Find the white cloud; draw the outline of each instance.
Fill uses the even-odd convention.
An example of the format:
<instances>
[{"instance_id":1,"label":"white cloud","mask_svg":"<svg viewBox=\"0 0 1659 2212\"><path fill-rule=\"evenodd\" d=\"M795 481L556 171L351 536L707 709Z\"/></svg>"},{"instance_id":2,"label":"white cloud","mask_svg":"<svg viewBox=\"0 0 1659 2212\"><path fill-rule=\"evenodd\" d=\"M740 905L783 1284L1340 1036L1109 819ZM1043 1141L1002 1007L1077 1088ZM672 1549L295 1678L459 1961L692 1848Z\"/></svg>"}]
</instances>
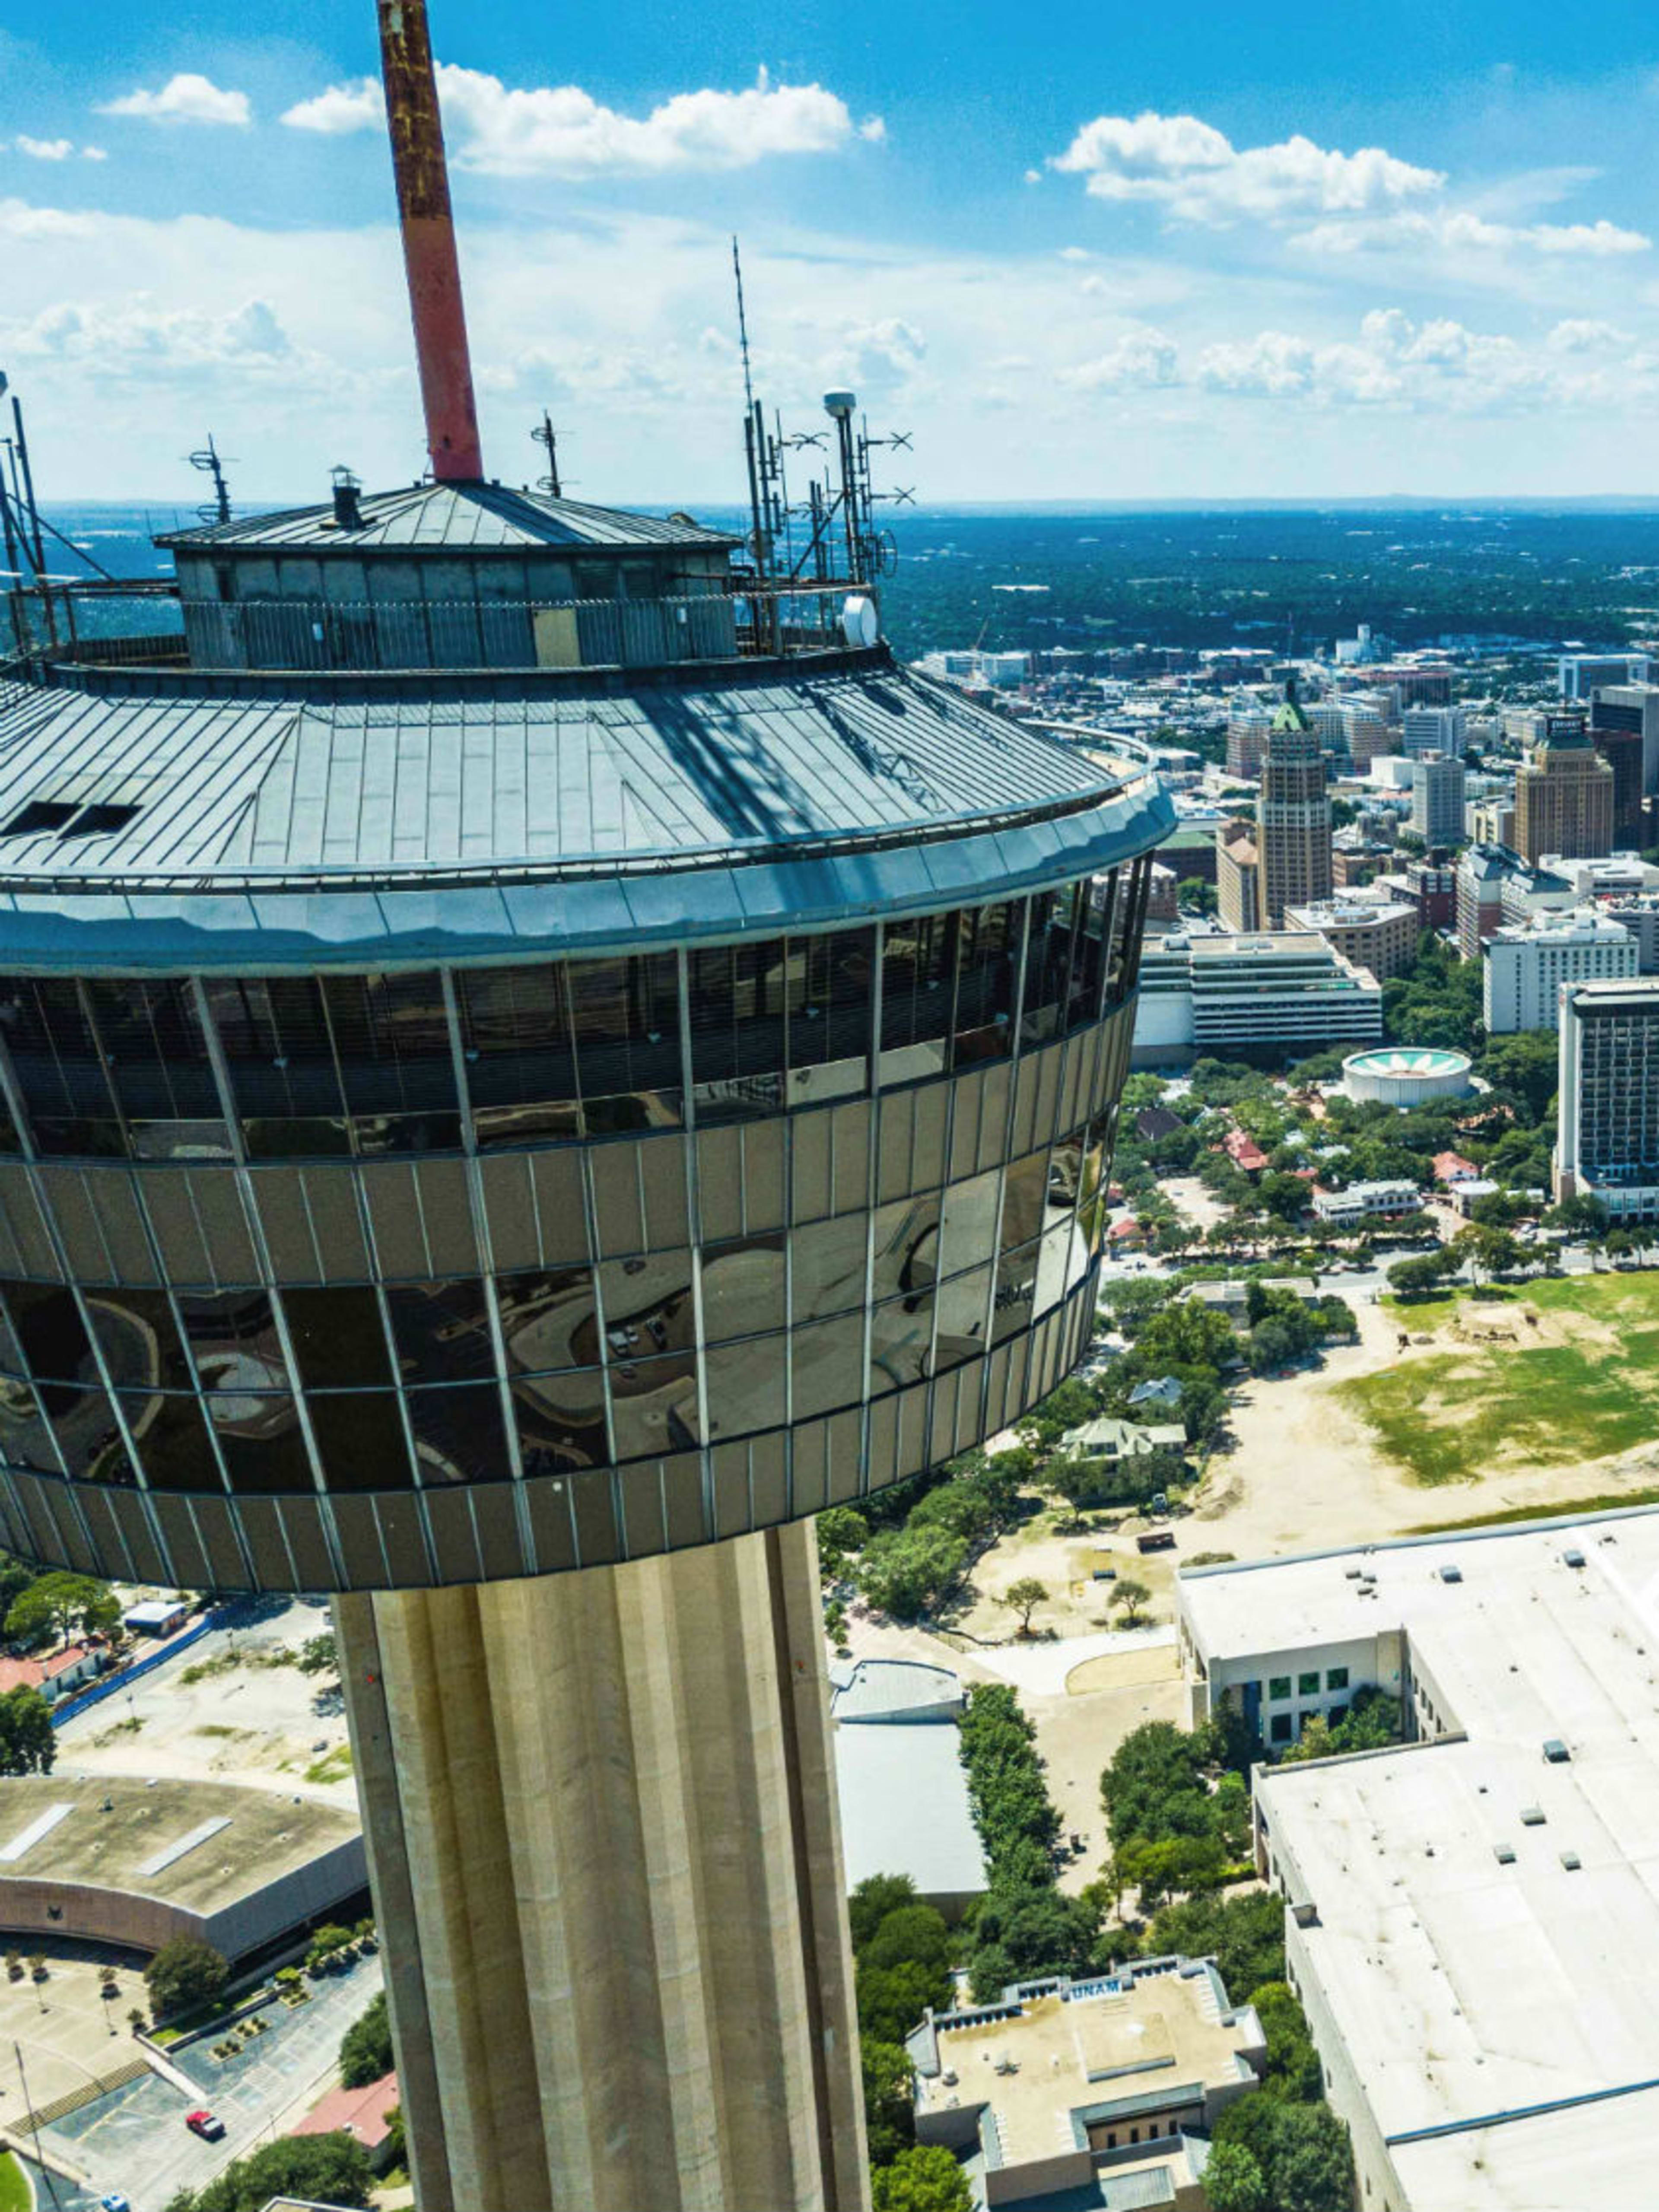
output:
<instances>
[{"instance_id":1,"label":"white cloud","mask_svg":"<svg viewBox=\"0 0 1659 2212\"><path fill-rule=\"evenodd\" d=\"M81 155L82 159L94 162L105 162L108 158L106 151L102 148L89 144L81 147Z\"/></svg>"},{"instance_id":2,"label":"white cloud","mask_svg":"<svg viewBox=\"0 0 1659 2212\"><path fill-rule=\"evenodd\" d=\"M141 295L126 302L56 303L10 331L7 347L14 356L77 363L118 380L131 376L140 365L146 373L233 365L240 371L274 364L292 365L294 349L273 307L264 300L253 299L220 316L187 309L163 309Z\"/></svg>"},{"instance_id":3,"label":"white cloud","mask_svg":"<svg viewBox=\"0 0 1659 2212\"><path fill-rule=\"evenodd\" d=\"M854 138L878 143L887 136L884 119L873 116L855 125L842 99L818 85L774 84L763 70L754 85L737 93L705 89L676 94L641 118L602 105L577 85L513 89L490 74L441 64L437 71L445 118L457 166L498 174L658 174L688 169L737 169L775 155L837 151ZM384 111L380 83L368 77L336 85L288 110L281 119L290 126L335 136L380 125Z\"/></svg>"},{"instance_id":4,"label":"white cloud","mask_svg":"<svg viewBox=\"0 0 1659 2212\"><path fill-rule=\"evenodd\" d=\"M1607 322L1588 319L1567 319L1556 325L1548 333L1545 343L1554 352L1572 354L1595 352L1626 347L1632 343L1629 334Z\"/></svg>"},{"instance_id":5,"label":"white cloud","mask_svg":"<svg viewBox=\"0 0 1659 2212\"><path fill-rule=\"evenodd\" d=\"M1082 127L1066 152L1050 162L1060 172L1085 175L1089 193L1109 200L1152 202L1182 221L1220 227L1247 218L1274 222L1300 220L1310 215L1363 213L1437 193L1446 182L1442 173L1407 163L1376 147L1349 153L1324 149L1300 134L1273 145L1239 149L1218 129L1191 115L1166 116L1148 111L1135 118L1103 115Z\"/></svg>"},{"instance_id":6,"label":"white cloud","mask_svg":"<svg viewBox=\"0 0 1659 2212\"><path fill-rule=\"evenodd\" d=\"M165 122L185 122L242 127L252 123L252 108L247 94L240 91L221 88L200 73L186 72L175 74L158 92L143 88L99 106L98 113Z\"/></svg>"},{"instance_id":7,"label":"white cloud","mask_svg":"<svg viewBox=\"0 0 1659 2212\"><path fill-rule=\"evenodd\" d=\"M1139 325L1121 334L1106 349L1089 361L1064 368L1058 373L1060 383L1080 391L1119 390L1169 385L1176 380L1178 354L1175 342L1155 326Z\"/></svg>"},{"instance_id":8,"label":"white cloud","mask_svg":"<svg viewBox=\"0 0 1659 2212\"><path fill-rule=\"evenodd\" d=\"M1588 224L1512 224L1492 222L1470 211L1402 210L1382 217L1322 223L1292 236L1287 243L1298 250L1316 254L1352 255L1367 252L1437 251L1489 258L1517 253L1592 260L1626 256L1650 250L1651 241L1646 235L1601 220Z\"/></svg>"},{"instance_id":9,"label":"white cloud","mask_svg":"<svg viewBox=\"0 0 1659 2212\"><path fill-rule=\"evenodd\" d=\"M280 118L283 125L327 136L344 135L382 125L385 111L383 86L378 78L366 76L328 87L325 91L286 110Z\"/></svg>"},{"instance_id":10,"label":"white cloud","mask_svg":"<svg viewBox=\"0 0 1659 2212\"><path fill-rule=\"evenodd\" d=\"M15 150L28 157L40 161L56 162L68 159L75 151L74 142L66 138L43 140L20 133L14 142Z\"/></svg>"}]
</instances>

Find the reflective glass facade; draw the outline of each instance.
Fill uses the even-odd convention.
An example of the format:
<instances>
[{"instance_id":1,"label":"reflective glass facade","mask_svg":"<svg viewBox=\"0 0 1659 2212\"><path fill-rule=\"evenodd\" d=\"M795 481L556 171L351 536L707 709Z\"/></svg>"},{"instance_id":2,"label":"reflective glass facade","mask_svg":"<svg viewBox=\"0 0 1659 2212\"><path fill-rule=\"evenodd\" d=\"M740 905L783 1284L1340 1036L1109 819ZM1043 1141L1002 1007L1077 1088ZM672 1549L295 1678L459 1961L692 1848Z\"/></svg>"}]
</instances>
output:
<instances>
[{"instance_id":1,"label":"reflective glass facade","mask_svg":"<svg viewBox=\"0 0 1659 2212\"><path fill-rule=\"evenodd\" d=\"M1146 860L1042 895L826 933L599 959L324 975L0 978L0 1442L3 1539L30 1553L143 1580L234 1587L380 1587L568 1568L696 1543L821 1510L967 1447L1054 1387L1087 1334L1113 1114L1127 1066Z\"/></svg>"}]
</instances>

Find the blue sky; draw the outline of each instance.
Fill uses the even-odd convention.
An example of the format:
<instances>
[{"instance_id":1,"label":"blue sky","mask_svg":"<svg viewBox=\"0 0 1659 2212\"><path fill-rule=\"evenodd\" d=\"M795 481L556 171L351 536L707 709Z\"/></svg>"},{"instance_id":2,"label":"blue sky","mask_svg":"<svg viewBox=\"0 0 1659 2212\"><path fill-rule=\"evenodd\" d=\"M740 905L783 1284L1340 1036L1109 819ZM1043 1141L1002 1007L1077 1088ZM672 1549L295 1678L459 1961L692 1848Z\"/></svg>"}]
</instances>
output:
<instances>
[{"instance_id":1,"label":"blue sky","mask_svg":"<svg viewBox=\"0 0 1659 2212\"><path fill-rule=\"evenodd\" d=\"M761 387L788 415L806 416L826 383L854 381L873 417L916 432L915 477L928 499L1659 492L1659 35L1626 6L1164 4L1131 9L891 0L891 4L553 7L539 0L433 0L489 465L511 480L533 471L529 423L550 405L581 496L685 501L735 497L739 488L727 234L742 233ZM133 0L10 0L0 42L0 360L27 400L42 477L58 496L193 496L180 457L212 428L247 499L313 496L341 459L374 483L415 474L422 458L385 150L374 109L374 0L269 0L258 10Z\"/></svg>"}]
</instances>

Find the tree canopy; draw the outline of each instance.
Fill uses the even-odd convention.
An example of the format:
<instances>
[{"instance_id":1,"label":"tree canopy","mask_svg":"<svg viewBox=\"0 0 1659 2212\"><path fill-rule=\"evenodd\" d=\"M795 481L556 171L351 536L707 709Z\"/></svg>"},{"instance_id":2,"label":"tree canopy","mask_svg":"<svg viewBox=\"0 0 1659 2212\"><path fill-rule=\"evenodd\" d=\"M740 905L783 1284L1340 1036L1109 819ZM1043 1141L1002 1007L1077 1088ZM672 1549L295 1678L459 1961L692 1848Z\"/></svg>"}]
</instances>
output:
<instances>
[{"instance_id":1,"label":"tree canopy","mask_svg":"<svg viewBox=\"0 0 1659 2212\"><path fill-rule=\"evenodd\" d=\"M971 2212L973 2200L965 2172L948 2149L937 2146L913 2146L899 2154L891 2163L875 2171L872 2179L872 2212Z\"/></svg>"},{"instance_id":2,"label":"tree canopy","mask_svg":"<svg viewBox=\"0 0 1659 2212\"><path fill-rule=\"evenodd\" d=\"M88 1576L55 1571L38 1577L13 1600L6 1616L6 1633L23 1643L36 1643L49 1638L58 1644L68 1642L72 1634L108 1634L120 1626L121 1607L107 1583Z\"/></svg>"},{"instance_id":3,"label":"tree canopy","mask_svg":"<svg viewBox=\"0 0 1659 2212\"><path fill-rule=\"evenodd\" d=\"M262 2212L275 2197L319 2201L333 2208L367 2208L370 2203L374 2177L368 2154L348 2133L339 2131L324 2136L280 2138L237 2161L199 2191L181 2190L169 2201L166 2212Z\"/></svg>"},{"instance_id":4,"label":"tree canopy","mask_svg":"<svg viewBox=\"0 0 1659 2212\"><path fill-rule=\"evenodd\" d=\"M48 1704L39 1690L25 1684L0 1695L0 1775L45 1774L52 1772L56 1760L57 1741Z\"/></svg>"},{"instance_id":5,"label":"tree canopy","mask_svg":"<svg viewBox=\"0 0 1659 2212\"><path fill-rule=\"evenodd\" d=\"M228 1978L228 1965L222 1954L210 1944L195 1937L177 1936L163 1946L149 1962L144 1976L155 2016L160 2020L210 2006L221 1996Z\"/></svg>"},{"instance_id":6,"label":"tree canopy","mask_svg":"<svg viewBox=\"0 0 1659 2212\"><path fill-rule=\"evenodd\" d=\"M362 2017L346 2031L340 2045L339 2062L343 2084L348 2087L368 2087L389 2072L395 2063L386 1996L383 1990L376 1995Z\"/></svg>"}]
</instances>

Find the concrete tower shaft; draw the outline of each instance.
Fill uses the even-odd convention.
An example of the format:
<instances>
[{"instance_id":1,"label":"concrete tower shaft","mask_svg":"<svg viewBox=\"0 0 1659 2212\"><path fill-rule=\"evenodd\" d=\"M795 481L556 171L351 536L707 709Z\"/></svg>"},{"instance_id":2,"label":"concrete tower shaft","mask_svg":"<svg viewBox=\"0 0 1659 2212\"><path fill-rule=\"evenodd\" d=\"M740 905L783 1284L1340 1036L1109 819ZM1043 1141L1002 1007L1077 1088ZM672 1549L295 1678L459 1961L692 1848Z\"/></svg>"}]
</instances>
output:
<instances>
[{"instance_id":1,"label":"concrete tower shaft","mask_svg":"<svg viewBox=\"0 0 1659 2212\"><path fill-rule=\"evenodd\" d=\"M522 2211L854 2212L866 2202L848 1948L824 1680L815 1540L804 1523L661 1560L567 1577L337 1599L336 1609L415 2178L422 2212Z\"/></svg>"},{"instance_id":2,"label":"concrete tower shaft","mask_svg":"<svg viewBox=\"0 0 1659 2212\"><path fill-rule=\"evenodd\" d=\"M378 0L382 69L405 265L431 465L435 478L447 482L478 481L483 475L457 246L425 0Z\"/></svg>"}]
</instances>

